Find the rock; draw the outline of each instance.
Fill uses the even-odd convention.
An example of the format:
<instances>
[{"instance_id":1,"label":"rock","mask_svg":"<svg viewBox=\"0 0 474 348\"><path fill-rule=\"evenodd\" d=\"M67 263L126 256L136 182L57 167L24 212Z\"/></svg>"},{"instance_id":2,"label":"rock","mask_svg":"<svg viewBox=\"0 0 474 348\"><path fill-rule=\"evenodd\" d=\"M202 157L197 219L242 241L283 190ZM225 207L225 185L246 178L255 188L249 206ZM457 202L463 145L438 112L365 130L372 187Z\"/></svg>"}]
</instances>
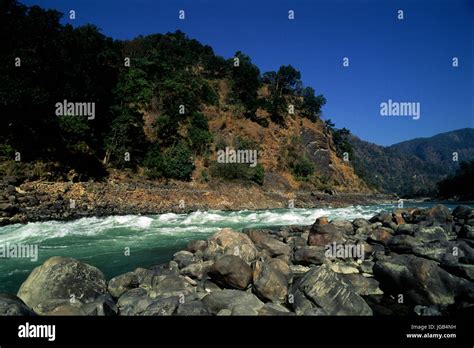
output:
<instances>
[{"instance_id":1,"label":"rock","mask_svg":"<svg viewBox=\"0 0 474 348\"><path fill-rule=\"evenodd\" d=\"M387 242L387 247L391 250L398 253L412 253L413 249L421 245L420 241L410 235L400 234L401 235L396 235L389 238Z\"/></svg>"},{"instance_id":2,"label":"rock","mask_svg":"<svg viewBox=\"0 0 474 348\"><path fill-rule=\"evenodd\" d=\"M440 204L428 209L418 210L413 213L415 223L425 226L442 225L450 225L453 219L453 218L449 210L446 206Z\"/></svg>"},{"instance_id":3,"label":"rock","mask_svg":"<svg viewBox=\"0 0 474 348\"><path fill-rule=\"evenodd\" d=\"M223 309L233 310L231 309L237 305L245 305L256 310L257 311L263 307L264 303L259 300L254 294L244 291L224 289L225 290L210 293L202 299L202 302L207 309L213 314L217 314Z\"/></svg>"},{"instance_id":4,"label":"rock","mask_svg":"<svg viewBox=\"0 0 474 348\"><path fill-rule=\"evenodd\" d=\"M179 267L178 263L174 261L170 261L170 262L154 266L149 269L144 269L138 268L140 269L135 270L135 273L139 279L139 283L143 283L144 279L150 278L150 276L176 275L180 274L179 273Z\"/></svg>"},{"instance_id":5,"label":"rock","mask_svg":"<svg viewBox=\"0 0 474 348\"><path fill-rule=\"evenodd\" d=\"M343 233L347 235L351 235L355 234L355 231L353 225L350 221L346 220L335 220L330 223Z\"/></svg>"},{"instance_id":6,"label":"rock","mask_svg":"<svg viewBox=\"0 0 474 348\"><path fill-rule=\"evenodd\" d=\"M370 242L378 243L386 246L388 241L392 236L391 230L387 228L382 227L376 229L372 231L367 240Z\"/></svg>"},{"instance_id":7,"label":"rock","mask_svg":"<svg viewBox=\"0 0 474 348\"><path fill-rule=\"evenodd\" d=\"M257 260L254 264L253 277L253 290L258 297L266 301L270 301L276 303L282 303L285 301L288 294L288 282L286 276L273 267L272 267L267 264Z\"/></svg>"},{"instance_id":8,"label":"rock","mask_svg":"<svg viewBox=\"0 0 474 348\"><path fill-rule=\"evenodd\" d=\"M359 271L356 267L350 266L344 264L338 263L331 263L330 266L330 268L333 272L343 274L351 274L355 273L357 274L360 272Z\"/></svg>"},{"instance_id":9,"label":"rock","mask_svg":"<svg viewBox=\"0 0 474 348\"><path fill-rule=\"evenodd\" d=\"M205 262L201 262L193 263L187 266L180 271L181 274L196 279L202 279L205 274L211 269L213 264L214 264L214 261L203 261Z\"/></svg>"},{"instance_id":10,"label":"rock","mask_svg":"<svg viewBox=\"0 0 474 348\"><path fill-rule=\"evenodd\" d=\"M469 225L465 224L461 229L459 233L460 236L469 239L474 239L474 226Z\"/></svg>"},{"instance_id":11,"label":"rock","mask_svg":"<svg viewBox=\"0 0 474 348\"><path fill-rule=\"evenodd\" d=\"M166 298L159 298L153 301L141 314L145 316L169 316L174 313L178 306L178 301L179 301L177 297L168 297Z\"/></svg>"},{"instance_id":12,"label":"rock","mask_svg":"<svg viewBox=\"0 0 474 348\"><path fill-rule=\"evenodd\" d=\"M231 316L232 312L231 310L227 309L223 309L221 310L215 315L220 316Z\"/></svg>"},{"instance_id":13,"label":"rock","mask_svg":"<svg viewBox=\"0 0 474 348\"><path fill-rule=\"evenodd\" d=\"M411 255L394 255L383 260L377 261L374 266L374 276L380 282L381 290L394 294L405 294L415 303L423 305L448 305L454 303L456 297L465 291L467 281L452 275L438 266L436 262Z\"/></svg>"},{"instance_id":14,"label":"rock","mask_svg":"<svg viewBox=\"0 0 474 348\"><path fill-rule=\"evenodd\" d=\"M173 255L173 261L175 261L178 265L179 269L181 269L191 264L196 261L195 258L194 254L188 251L184 250L178 252Z\"/></svg>"},{"instance_id":15,"label":"rock","mask_svg":"<svg viewBox=\"0 0 474 348\"><path fill-rule=\"evenodd\" d=\"M246 305L237 305L232 308L231 313L232 316L256 316L258 315L258 311L256 309Z\"/></svg>"},{"instance_id":16,"label":"rock","mask_svg":"<svg viewBox=\"0 0 474 348\"><path fill-rule=\"evenodd\" d=\"M329 265L321 265L323 266L313 268L305 274L295 286L313 304L329 315L372 315L372 310L364 300L349 286L340 279L336 273L331 270Z\"/></svg>"},{"instance_id":17,"label":"rock","mask_svg":"<svg viewBox=\"0 0 474 348\"><path fill-rule=\"evenodd\" d=\"M458 219L467 220L473 216L474 216L474 209L471 208L471 207L464 205L459 205L453 210L452 214L454 218Z\"/></svg>"},{"instance_id":18,"label":"rock","mask_svg":"<svg viewBox=\"0 0 474 348\"><path fill-rule=\"evenodd\" d=\"M370 222L365 219L359 218L355 218L352 223L354 227L355 231L356 230L359 228L368 227L370 226Z\"/></svg>"},{"instance_id":19,"label":"rock","mask_svg":"<svg viewBox=\"0 0 474 348\"><path fill-rule=\"evenodd\" d=\"M0 316L34 316L35 314L21 299L14 295L0 294Z\"/></svg>"},{"instance_id":20,"label":"rock","mask_svg":"<svg viewBox=\"0 0 474 348\"><path fill-rule=\"evenodd\" d=\"M139 285L138 276L133 272L129 272L118 276L111 279L108 284L107 290L114 298L118 298L124 293L129 290L133 288L137 288Z\"/></svg>"},{"instance_id":21,"label":"rock","mask_svg":"<svg viewBox=\"0 0 474 348\"><path fill-rule=\"evenodd\" d=\"M373 274L373 270L374 262L369 260L365 260L359 265L359 269L361 273L372 274Z\"/></svg>"},{"instance_id":22,"label":"rock","mask_svg":"<svg viewBox=\"0 0 474 348\"><path fill-rule=\"evenodd\" d=\"M285 279L290 279L291 275L291 271L289 266L288 263L280 259L276 258L271 258L267 263L268 266L273 268L282 274L287 278Z\"/></svg>"},{"instance_id":23,"label":"rock","mask_svg":"<svg viewBox=\"0 0 474 348\"><path fill-rule=\"evenodd\" d=\"M417 315L422 316L441 316L442 314L436 306L425 306L417 305L414 307L414 311Z\"/></svg>"},{"instance_id":24,"label":"rock","mask_svg":"<svg viewBox=\"0 0 474 348\"><path fill-rule=\"evenodd\" d=\"M399 225L395 231L395 235L407 235L414 236L416 231L418 230L418 226L414 224L402 224L404 225Z\"/></svg>"},{"instance_id":25,"label":"rock","mask_svg":"<svg viewBox=\"0 0 474 348\"><path fill-rule=\"evenodd\" d=\"M240 233L228 228L224 228L216 233L208 239L208 246L204 253L204 257L208 259L214 259L218 256L223 255L233 255L238 256L248 263L249 263L256 259L258 255L258 251L251 239L246 234Z\"/></svg>"},{"instance_id":26,"label":"rock","mask_svg":"<svg viewBox=\"0 0 474 348\"><path fill-rule=\"evenodd\" d=\"M94 316L110 316L118 314L118 309L116 304L114 300L110 294L105 294L100 296L93 301L86 304L81 308L85 315Z\"/></svg>"},{"instance_id":27,"label":"rock","mask_svg":"<svg viewBox=\"0 0 474 348\"><path fill-rule=\"evenodd\" d=\"M268 251L271 257L275 257L281 255L290 255L291 251L290 247L284 243L276 239L261 231L257 230L249 230L247 233L248 235L258 249L259 248Z\"/></svg>"},{"instance_id":28,"label":"rock","mask_svg":"<svg viewBox=\"0 0 474 348\"><path fill-rule=\"evenodd\" d=\"M382 290L379 287L379 282L373 278L364 277L363 275L359 274L339 274L340 279L345 283L352 287L356 293L362 296L375 295L379 295L383 294Z\"/></svg>"},{"instance_id":29,"label":"rock","mask_svg":"<svg viewBox=\"0 0 474 348\"><path fill-rule=\"evenodd\" d=\"M443 264L442 267L450 273L459 277L465 278L466 279L472 282L474 282L474 265L470 264Z\"/></svg>"},{"instance_id":30,"label":"rock","mask_svg":"<svg viewBox=\"0 0 474 348\"><path fill-rule=\"evenodd\" d=\"M136 288L128 291L123 294L119 299L117 303L117 306L119 310L119 314L127 316L139 315L145 311L146 309L153 301L147 294L146 290L141 288Z\"/></svg>"},{"instance_id":31,"label":"rock","mask_svg":"<svg viewBox=\"0 0 474 348\"><path fill-rule=\"evenodd\" d=\"M308 239L308 244L311 246L325 246L332 243L343 244L346 240L345 236L344 231L332 224L325 224L323 225L315 223L312 227Z\"/></svg>"},{"instance_id":32,"label":"rock","mask_svg":"<svg viewBox=\"0 0 474 348\"><path fill-rule=\"evenodd\" d=\"M265 305L258 311L258 315L263 316L284 316L295 315L292 312L282 305L269 302L270 303L265 303Z\"/></svg>"},{"instance_id":33,"label":"rock","mask_svg":"<svg viewBox=\"0 0 474 348\"><path fill-rule=\"evenodd\" d=\"M442 227L438 226L433 226L431 227L418 227L420 228L415 231L415 233L414 237L423 242L441 241L445 241L449 238L446 232Z\"/></svg>"},{"instance_id":34,"label":"rock","mask_svg":"<svg viewBox=\"0 0 474 348\"><path fill-rule=\"evenodd\" d=\"M294 263L307 266L312 264L316 265L320 265L324 263L327 259L325 255L325 246L306 246L296 250L294 253Z\"/></svg>"},{"instance_id":35,"label":"rock","mask_svg":"<svg viewBox=\"0 0 474 348\"><path fill-rule=\"evenodd\" d=\"M187 301L179 305L178 309L177 310L177 314L181 316L197 316L210 315L209 311L207 309L202 302L198 301L194 300L196 301Z\"/></svg>"},{"instance_id":36,"label":"rock","mask_svg":"<svg viewBox=\"0 0 474 348\"><path fill-rule=\"evenodd\" d=\"M315 224L316 225L325 225L329 224L329 222L328 218L323 216L324 217L320 217L316 219Z\"/></svg>"},{"instance_id":37,"label":"rock","mask_svg":"<svg viewBox=\"0 0 474 348\"><path fill-rule=\"evenodd\" d=\"M305 273L309 271L310 269L310 267L299 265L289 265L290 270L292 274L296 275L300 275Z\"/></svg>"},{"instance_id":38,"label":"rock","mask_svg":"<svg viewBox=\"0 0 474 348\"><path fill-rule=\"evenodd\" d=\"M239 257L231 255L225 255L216 260L212 266L208 274L215 282L227 288L246 289L252 280L252 270L248 264Z\"/></svg>"},{"instance_id":39,"label":"rock","mask_svg":"<svg viewBox=\"0 0 474 348\"><path fill-rule=\"evenodd\" d=\"M35 268L21 286L18 292L18 297L22 299L25 303L37 313L42 314L41 305L53 300L63 300L68 301L73 297L84 303L90 302L106 292L106 281L102 272L94 267L71 258L59 257L52 257L46 261L40 266Z\"/></svg>"},{"instance_id":40,"label":"rock","mask_svg":"<svg viewBox=\"0 0 474 348\"><path fill-rule=\"evenodd\" d=\"M153 299L156 298L179 297L186 296L194 292L195 292L195 287L187 281L185 277L180 275L167 275L163 276L154 276L151 278L149 283L140 284L140 287L146 289L149 297Z\"/></svg>"},{"instance_id":41,"label":"rock","mask_svg":"<svg viewBox=\"0 0 474 348\"><path fill-rule=\"evenodd\" d=\"M208 244L206 240L193 240L188 243L186 249L188 251L194 253L198 251L200 251L205 252L203 251L207 248Z\"/></svg>"}]
</instances>

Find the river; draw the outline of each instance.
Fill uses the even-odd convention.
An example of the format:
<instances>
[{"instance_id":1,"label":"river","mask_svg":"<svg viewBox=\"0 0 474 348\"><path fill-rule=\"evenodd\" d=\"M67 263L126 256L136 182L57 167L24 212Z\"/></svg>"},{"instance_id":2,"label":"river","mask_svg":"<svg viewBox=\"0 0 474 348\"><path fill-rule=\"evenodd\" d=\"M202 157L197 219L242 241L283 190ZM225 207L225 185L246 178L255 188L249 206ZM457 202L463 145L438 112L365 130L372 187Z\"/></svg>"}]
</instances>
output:
<instances>
[{"instance_id":1,"label":"river","mask_svg":"<svg viewBox=\"0 0 474 348\"><path fill-rule=\"evenodd\" d=\"M142 216L135 215L85 218L66 222L52 221L4 226L0 228L0 247L25 245L38 247L37 261L32 258L0 258L0 293L16 293L22 283L33 269L52 256L66 256L75 258L95 266L104 272L107 278L133 270L138 267L147 267L169 261L175 252L184 248L189 240L204 239L222 227L229 227L239 230L250 227L274 227L284 225L311 225L319 216L327 216L331 219L342 219L369 218L381 211L391 212L397 207L393 204L378 204L380 205L354 206L341 208L285 209L250 211L199 211L187 214L177 214L171 213L158 215ZM430 207L433 203L405 203L405 206ZM451 210L456 205L447 205Z\"/></svg>"}]
</instances>

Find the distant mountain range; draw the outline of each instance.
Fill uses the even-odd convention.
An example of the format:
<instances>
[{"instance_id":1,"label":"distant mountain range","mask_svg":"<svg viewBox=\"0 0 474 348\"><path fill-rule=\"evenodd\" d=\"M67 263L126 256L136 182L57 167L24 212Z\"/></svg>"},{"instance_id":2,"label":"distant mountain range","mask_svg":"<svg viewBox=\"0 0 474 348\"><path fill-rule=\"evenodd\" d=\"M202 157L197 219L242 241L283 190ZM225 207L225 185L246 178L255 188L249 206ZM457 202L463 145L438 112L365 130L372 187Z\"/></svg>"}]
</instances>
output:
<instances>
[{"instance_id":1,"label":"distant mountain range","mask_svg":"<svg viewBox=\"0 0 474 348\"><path fill-rule=\"evenodd\" d=\"M351 134L350 141L353 147L354 155L352 162L356 172L360 176L372 187L387 192L396 193L401 196L409 197L416 196L432 196L436 191L436 183L453 173L458 167L460 161L474 160L474 128L466 128L439 134L428 138L418 138L385 147L364 141ZM457 153L457 161L453 160L455 153Z\"/></svg>"}]
</instances>

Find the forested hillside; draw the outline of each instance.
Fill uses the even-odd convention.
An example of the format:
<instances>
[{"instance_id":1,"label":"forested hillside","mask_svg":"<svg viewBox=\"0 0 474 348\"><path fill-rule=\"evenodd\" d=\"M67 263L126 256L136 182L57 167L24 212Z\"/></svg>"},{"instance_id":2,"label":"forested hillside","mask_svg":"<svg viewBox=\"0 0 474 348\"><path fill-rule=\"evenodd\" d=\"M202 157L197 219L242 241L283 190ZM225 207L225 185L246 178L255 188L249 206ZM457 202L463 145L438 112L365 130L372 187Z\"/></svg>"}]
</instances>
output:
<instances>
[{"instance_id":1,"label":"forested hillside","mask_svg":"<svg viewBox=\"0 0 474 348\"><path fill-rule=\"evenodd\" d=\"M141 36L129 41L117 41L105 36L93 24L75 28L60 23L61 13L22 5L13 0L3 1L0 10L0 37L3 47L0 57L0 116L0 155L3 163L0 170L4 176L19 175L26 179L83 181L104 179L111 169L122 170L147 179L188 181L207 185L217 181L238 181L280 189L307 188L330 192L339 191L367 191L367 185L355 175L351 163L342 160L343 151L335 136L339 133L320 119L326 99L311 87L304 85L300 72L289 63L276 70L262 73L249 57L240 51L228 59L215 55L212 48L188 37L182 32ZM258 151L258 164L250 166L246 163L230 164L217 162L217 151L225 148ZM94 105L95 113L89 117L65 115L58 116L56 104L64 102Z\"/></svg>"}]
</instances>

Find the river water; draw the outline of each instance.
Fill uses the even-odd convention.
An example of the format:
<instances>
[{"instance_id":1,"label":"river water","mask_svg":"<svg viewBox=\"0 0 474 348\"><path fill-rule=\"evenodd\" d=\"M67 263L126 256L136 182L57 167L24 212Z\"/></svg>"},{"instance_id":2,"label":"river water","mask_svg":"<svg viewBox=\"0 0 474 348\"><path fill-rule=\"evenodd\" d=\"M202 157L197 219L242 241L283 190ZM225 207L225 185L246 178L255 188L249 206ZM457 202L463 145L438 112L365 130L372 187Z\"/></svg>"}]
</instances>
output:
<instances>
[{"instance_id":1,"label":"river water","mask_svg":"<svg viewBox=\"0 0 474 348\"><path fill-rule=\"evenodd\" d=\"M397 208L395 204L379 204L381 205L355 206L340 208L287 209L230 212L218 211L195 212L187 214L177 214L171 213L158 215L142 216L135 215L85 218L67 222L54 221L12 225L0 228L0 248L23 245L38 248L37 261L30 254L28 258L0 258L0 293L16 293L33 268L39 265L52 256L66 256L75 258L95 266L105 273L107 279L119 274L131 271L138 267L147 267L169 261L175 252L184 248L188 241L195 239L205 239L219 229L225 227L230 227L237 230L250 227L272 227L284 225L311 225L319 216L327 216L331 219L342 219L369 218L381 211L390 212ZM430 207L432 203L405 203L405 206ZM451 210L456 205L447 205Z\"/></svg>"}]
</instances>

